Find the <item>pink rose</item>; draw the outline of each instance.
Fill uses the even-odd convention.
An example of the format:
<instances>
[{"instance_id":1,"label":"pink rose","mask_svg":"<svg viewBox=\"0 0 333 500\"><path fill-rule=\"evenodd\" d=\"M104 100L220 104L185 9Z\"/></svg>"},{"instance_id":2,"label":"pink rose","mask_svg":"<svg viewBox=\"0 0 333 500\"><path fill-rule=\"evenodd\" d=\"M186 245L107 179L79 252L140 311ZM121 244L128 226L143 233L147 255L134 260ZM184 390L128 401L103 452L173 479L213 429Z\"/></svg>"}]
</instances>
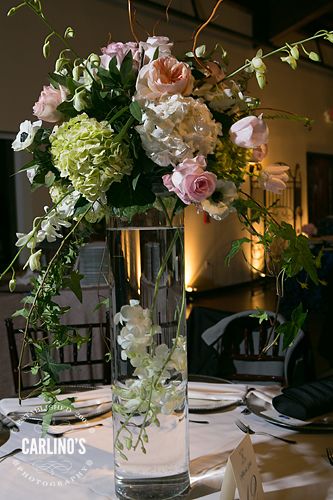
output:
<instances>
[{"instance_id":1,"label":"pink rose","mask_svg":"<svg viewBox=\"0 0 333 500\"><path fill-rule=\"evenodd\" d=\"M289 178L288 174L286 173L289 169L289 166L282 164L274 164L264 168L260 173L258 180L262 188L272 192L276 194L280 194L286 187L286 183Z\"/></svg>"},{"instance_id":2,"label":"pink rose","mask_svg":"<svg viewBox=\"0 0 333 500\"><path fill-rule=\"evenodd\" d=\"M136 97L138 100L143 99L147 99L151 100L158 99L162 96L180 94L185 96L192 93L194 80L190 68L186 63L180 62L175 58L171 56L165 56L157 59L144 66L140 71L138 75L136 88L137 90Z\"/></svg>"},{"instance_id":3,"label":"pink rose","mask_svg":"<svg viewBox=\"0 0 333 500\"><path fill-rule=\"evenodd\" d=\"M129 42L125 43L119 42L113 42L102 48L101 50L103 54L101 57L101 66L106 69L109 69L109 64L112 58L116 56L118 70L119 69L125 57L130 50L132 52L133 60L133 68L138 69L140 62L140 53L138 44L134 42Z\"/></svg>"},{"instance_id":4,"label":"pink rose","mask_svg":"<svg viewBox=\"0 0 333 500\"><path fill-rule=\"evenodd\" d=\"M56 109L66 98L66 90L62 87L56 89L51 86L44 86L42 91L38 100L35 104L33 108L33 113L37 118L46 122L53 123L57 122L61 120L63 116L61 112Z\"/></svg>"},{"instance_id":5,"label":"pink rose","mask_svg":"<svg viewBox=\"0 0 333 500\"><path fill-rule=\"evenodd\" d=\"M158 36L148 37L147 42L140 42L140 47L144 52L144 63L146 64L151 61L152 61L154 57L158 48L158 53L157 57L162 57L170 55L174 43L170 42L168 37Z\"/></svg>"},{"instance_id":6,"label":"pink rose","mask_svg":"<svg viewBox=\"0 0 333 500\"><path fill-rule=\"evenodd\" d=\"M253 149L251 161L257 162L261 162L266 156L268 152L268 148L267 144L263 144Z\"/></svg>"},{"instance_id":7,"label":"pink rose","mask_svg":"<svg viewBox=\"0 0 333 500\"><path fill-rule=\"evenodd\" d=\"M164 184L170 192L174 192L185 204L198 203L208 198L215 190L217 179L215 174L205 171L206 163L204 156L200 155L192 159L186 159L174 168L172 174L167 174L162 177Z\"/></svg>"},{"instance_id":8,"label":"pink rose","mask_svg":"<svg viewBox=\"0 0 333 500\"><path fill-rule=\"evenodd\" d=\"M248 116L241 119L232 125L229 132L231 141L235 144L240 147L247 148L256 148L259 146L268 142L269 131L267 126L260 115L259 117L255 116Z\"/></svg>"}]
</instances>

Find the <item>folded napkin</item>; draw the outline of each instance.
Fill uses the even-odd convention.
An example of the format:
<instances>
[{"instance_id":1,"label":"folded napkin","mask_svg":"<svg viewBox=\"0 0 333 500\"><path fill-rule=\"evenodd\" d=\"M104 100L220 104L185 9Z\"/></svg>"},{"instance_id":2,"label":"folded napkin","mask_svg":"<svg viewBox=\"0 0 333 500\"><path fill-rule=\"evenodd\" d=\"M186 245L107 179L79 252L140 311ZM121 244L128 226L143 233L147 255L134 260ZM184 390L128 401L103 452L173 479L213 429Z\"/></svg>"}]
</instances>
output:
<instances>
[{"instance_id":1,"label":"folded napkin","mask_svg":"<svg viewBox=\"0 0 333 500\"><path fill-rule=\"evenodd\" d=\"M272 402L273 406L278 412L291 417L302 420L307 420L320 415L333 411L333 379L324 379L309 383L308 383L298 387L291 387L283 389L282 394L273 398Z\"/></svg>"}]
</instances>

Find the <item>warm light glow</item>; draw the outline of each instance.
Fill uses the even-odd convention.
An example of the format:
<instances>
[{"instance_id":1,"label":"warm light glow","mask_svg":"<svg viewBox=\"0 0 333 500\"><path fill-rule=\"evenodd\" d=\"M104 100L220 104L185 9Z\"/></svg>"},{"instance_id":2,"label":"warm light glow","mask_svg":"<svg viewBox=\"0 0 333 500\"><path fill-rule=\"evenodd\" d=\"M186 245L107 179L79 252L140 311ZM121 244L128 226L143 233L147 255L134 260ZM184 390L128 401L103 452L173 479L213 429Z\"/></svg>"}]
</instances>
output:
<instances>
[{"instance_id":1,"label":"warm light glow","mask_svg":"<svg viewBox=\"0 0 333 500\"><path fill-rule=\"evenodd\" d=\"M130 285L133 289L138 289L138 293L140 294L141 265L140 237L140 233L139 230L132 230L130 231L122 231L121 242L122 249L125 260L126 266L127 277L129 281ZM132 260L135 259L135 262Z\"/></svg>"}]
</instances>

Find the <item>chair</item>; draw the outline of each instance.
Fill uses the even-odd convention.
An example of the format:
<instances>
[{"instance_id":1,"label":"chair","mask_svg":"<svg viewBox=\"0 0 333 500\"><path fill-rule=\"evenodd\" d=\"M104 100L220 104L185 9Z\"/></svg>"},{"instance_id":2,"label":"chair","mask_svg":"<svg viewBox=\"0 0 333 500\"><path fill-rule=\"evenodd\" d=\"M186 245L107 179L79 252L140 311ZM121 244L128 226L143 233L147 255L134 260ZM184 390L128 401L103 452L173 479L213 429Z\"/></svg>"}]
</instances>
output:
<instances>
[{"instance_id":1,"label":"chair","mask_svg":"<svg viewBox=\"0 0 333 500\"><path fill-rule=\"evenodd\" d=\"M260 324L258 319L249 316L257 311L249 310L227 316L203 332L201 336L205 344L214 350L218 358L219 370L218 376L239 381L250 381L262 383L273 382L278 382L282 384L289 384L297 379L298 383L302 382L305 375L305 363L303 354L304 333L300 330L291 347L283 350L283 335L280 336L267 352L262 352L264 347L273 342L273 335L271 321L265 321ZM278 324L286 322L282 316L278 314ZM272 320L274 316L273 312L268 311L268 316Z\"/></svg>"},{"instance_id":2,"label":"chair","mask_svg":"<svg viewBox=\"0 0 333 500\"><path fill-rule=\"evenodd\" d=\"M88 243L81 247L77 261L75 266L83 276L81 283L82 286L93 286L97 285L102 286L108 285L107 279L109 266L108 261L108 254L105 242L101 241L94 242Z\"/></svg>"},{"instance_id":3,"label":"chair","mask_svg":"<svg viewBox=\"0 0 333 500\"><path fill-rule=\"evenodd\" d=\"M77 384L96 384L100 383L107 384L111 384L111 368L105 357L106 353L110 351L110 326L109 315L107 312L105 322L81 324L66 325L70 331L76 334L89 339L79 349L75 343L52 351L52 356L56 362L65 363L70 365L69 369L59 374L59 384L62 385L68 384L72 385ZM18 364L19 366L19 354L22 344L23 328L15 327L12 318L5 319L15 391L18 393L19 381ZM33 388L38 379L31 374L30 369L33 362L36 358L35 350L33 344L29 342L23 361L24 370L21 374L21 391L27 391ZM36 330L30 327L29 335L35 339L45 338L45 332L41 330ZM47 341L51 338L48 334Z\"/></svg>"}]
</instances>

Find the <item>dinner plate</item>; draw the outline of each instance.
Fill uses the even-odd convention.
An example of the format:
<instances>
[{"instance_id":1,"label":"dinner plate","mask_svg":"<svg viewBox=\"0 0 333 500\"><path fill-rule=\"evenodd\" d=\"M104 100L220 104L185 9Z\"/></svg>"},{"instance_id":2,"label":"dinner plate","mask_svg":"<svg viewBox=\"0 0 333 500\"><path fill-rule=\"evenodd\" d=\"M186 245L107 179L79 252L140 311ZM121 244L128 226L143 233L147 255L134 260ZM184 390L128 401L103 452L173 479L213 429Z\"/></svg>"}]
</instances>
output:
<instances>
[{"instance_id":1,"label":"dinner plate","mask_svg":"<svg viewBox=\"0 0 333 500\"><path fill-rule=\"evenodd\" d=\"M67 386L62 389L62 393L59 397L59 400L69 398L73 398L73 409L68 409L60 410L54 414L51 423L53 425L71 423L93 418L111 411L112 407L112 401L111 388L104 386L98 387L97 386ZM27 422L36 423L41 423L45 413L43 406L46 406L45 403L38 403L35 397L30 402L35 404L29 404L29 399L25 400L25 404L20 407L12 408L12 411L7 412L8 416L14 419L22 419Z\"/></svg>"},{"instance_id":2,"label":"dinner plate","mask_svg":"<svg viewBox=\"0 0 333 500\"><path fill-rule=\"evenodd\" d=\"M310 421L302 421L283 415L276 411L272 404L267 400L262 399L258 394L251 392L246 395L245 403L249 411L270 423L293 430L301 432L333 432L333 413L322 415Z\"/></svg>"},{"instance_id":3,"label":"dinner plate","mask_svg":"<svg viewBox=\"0 0 333 500\"><path fill-rule=\"evenodd\" d=\"M110 400L109 402L98 404L94 404L88 407L82 408L75 408L74 410L64 411L59 412L54 414L51 421L51 425L71 423L74 422L83 421L86 419L90 419L104 414L112 410L112 403ZM43 418L44 414L43 412L37 413L33 413L25 418L25 422L36 423L41 423Z\"/></svg>"},{"instance_id":4,"label":"dinner plate","mask_svg":"<svg viewBox=\"0 0 333 500\"><path fill-rule=\"evenodd\" d=\"M205 383L196 382L190 381L188 388L188 393L189 411L198 413L202 412L231 409L240 404L245 393L246 388L242 385L236 388L235 386L227 384Z\"/></svg>"},{"instance_id":5,"label":"dinner plate","mask_svg":"<svg viewBox=\"0 0 333 500\"><path fill-rule=\"evenodd\" d=\"M208 400L192 399L189 398L189 411L193 413L205 413L208 411L224 410L232 408L240 404L239 400L230 401L220 400L216 400L212 401Z\"/></svg>"}]
</instances>

